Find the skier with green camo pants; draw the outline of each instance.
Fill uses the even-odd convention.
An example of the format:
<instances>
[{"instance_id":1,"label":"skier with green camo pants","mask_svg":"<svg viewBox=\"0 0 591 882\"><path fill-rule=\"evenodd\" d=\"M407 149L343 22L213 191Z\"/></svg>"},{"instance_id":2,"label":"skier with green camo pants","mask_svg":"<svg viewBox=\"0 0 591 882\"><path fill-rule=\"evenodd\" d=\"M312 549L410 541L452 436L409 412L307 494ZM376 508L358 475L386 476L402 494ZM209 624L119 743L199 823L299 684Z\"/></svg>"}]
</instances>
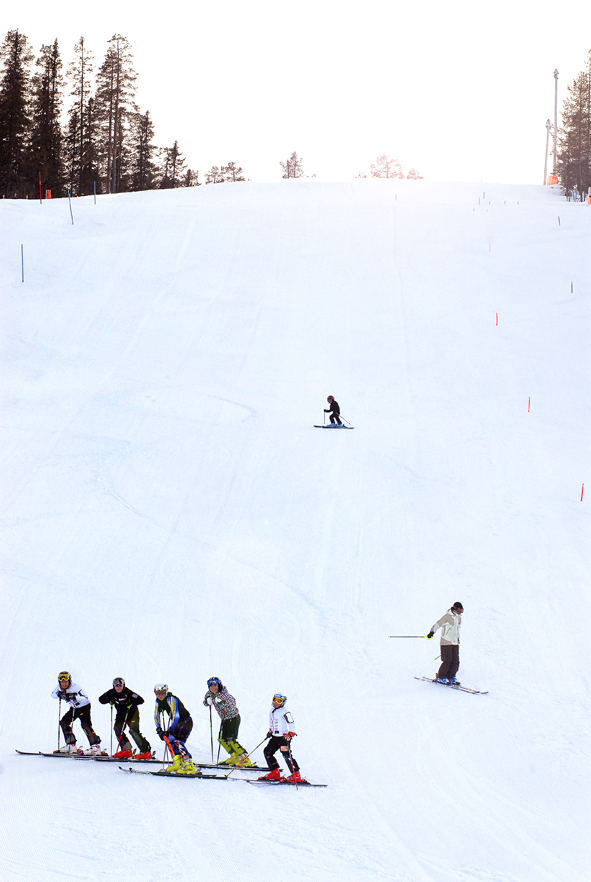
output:
<instances>
[{"instance_id":1,"label":"skier with green camo pants","mask_svg":"<svg viewBox=\"0 0 591 882\"><path fill-rule=\"evenodd\" d=\"M214 707L222 721L218 738L219 743L228 752L229 756L223 763L230 765L252 766L253 764L245 750L237 740L241 718L234 697L228 691L219 678L213 676L207 681L208 689L205 695L203 703L205 706Z\"/></svg>"}]
</instances>

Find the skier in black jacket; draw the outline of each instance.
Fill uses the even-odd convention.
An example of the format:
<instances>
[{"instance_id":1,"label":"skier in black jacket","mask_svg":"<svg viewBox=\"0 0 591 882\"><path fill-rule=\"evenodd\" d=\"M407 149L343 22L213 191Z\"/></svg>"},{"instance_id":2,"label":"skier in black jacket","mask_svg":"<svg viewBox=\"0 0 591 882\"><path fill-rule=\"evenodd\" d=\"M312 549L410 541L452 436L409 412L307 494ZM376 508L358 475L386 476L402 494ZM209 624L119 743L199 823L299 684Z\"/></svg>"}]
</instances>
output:
<instances>
[{"instance_id":1,"label":"skier in black jacket","mask_svg":"<svg viewBox=\"0 0 591 882\"><path fill-rule=\"evenodd\" d=\"M335 424L342 425L340 414L340 408L338 403L331 394L327 397L327 401L329 404L329 409L324 409L324 413L330 413L330 423Z\"/></svg>"},{"instance_id":2,"label":"skier in black jacket","mask_svg":"<svg viewBox=\"0 0 591 882\"><path fill-rule=\"evenodd\" d=\"M138 694L126 687L124 679L117 676L113 681L113 688L109 690L99 697L99 703L104 704L109 704L116 707L116 716L113 729L117 738L117 749L113 758L122 759L132 757L132 745L124 731L126 725L139 750L138 759L150 759L152 755L150 743L142 735L139 728L139 705L144 704L144 699Z\"/></svg>"}]
</instances>

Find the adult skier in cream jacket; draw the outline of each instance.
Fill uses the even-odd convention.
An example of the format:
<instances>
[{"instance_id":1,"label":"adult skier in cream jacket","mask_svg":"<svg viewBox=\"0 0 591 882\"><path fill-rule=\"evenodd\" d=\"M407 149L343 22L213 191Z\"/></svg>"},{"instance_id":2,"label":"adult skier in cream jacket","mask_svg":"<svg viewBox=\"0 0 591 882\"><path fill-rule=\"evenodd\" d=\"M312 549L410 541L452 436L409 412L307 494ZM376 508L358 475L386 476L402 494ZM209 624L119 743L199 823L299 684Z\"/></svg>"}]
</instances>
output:
<instances>
[{"instance_id":1,"label":"adult skier in cream jacket","mask_svg":"<svg viewBox=\"0 0 591 882\"><path fill-rule=\"evenodd\" d=\"M446 683L459 684L456 675L459 668L459 653L461 617L464 610L461 602L456 602L432 627L426 638L431 639L440 627L442 632L440 640L441 650L441 664L436 679Z\"/></svg>"}]
</instances>

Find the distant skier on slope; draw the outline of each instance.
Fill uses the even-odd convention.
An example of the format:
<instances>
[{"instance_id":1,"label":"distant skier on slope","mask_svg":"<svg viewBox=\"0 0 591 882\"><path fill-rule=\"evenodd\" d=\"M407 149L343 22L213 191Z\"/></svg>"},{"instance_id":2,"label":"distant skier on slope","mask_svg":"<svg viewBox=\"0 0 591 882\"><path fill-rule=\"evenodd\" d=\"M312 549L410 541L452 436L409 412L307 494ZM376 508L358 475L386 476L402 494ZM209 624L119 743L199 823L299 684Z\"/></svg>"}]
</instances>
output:
<instances>
[{"instance_id":1,"label":"distant skier on slope","mask_svg":"<svg viewBox=\"0 0 591 882\"><path fill-rule=\"evenodd\" d=\"M330 413L330 423L335 424L342 425L340 414L340 408L338 402L334 398L334 396L330 395L327 397L327 401L329 404L329 409L324 409L324 413Z\"/></svg>"},{"instance_id":2,"label":"distant skier on slope","mask_svg":"<svg viewBox=\"0 0 591 882\"><path fill-rule=\"evenodd\" d=\"M154 717L158 736L163 740L167 738L173 751L173 761L171 766L167 767L167 771L182 773L195 773L196 769L191 759L191 755L186 747L186 742L193 728L193 722L190 714L178 697L174 696L169 690L167 684L157 684L154 688L156 699ZM165 715L169 717L167 722Z\"/></svg>"},{"instance_id":3,"label":"distant skier on slope","mask_svg":"<svg viewBox=\"0 0 591 882\"><path fill-rule=\"evenodd\" d=\"M55 753L77 753L76 739L72 729L73 720L79 719L89 742L89 748L83 753L88 754L97 754L101 752L100 739L93 729L91 718L91 705L88 696L80 686L72 682L70 672L63 671L58 674L58 685L53 689L52 698L64 700L70 706L70 710L61 718L60 724L66 742L64 747L55 751Z\"/></svg>"},{"instance_id":4,"label":"distant skier on slope","mask_svg":"<svg viewBox=\"0 0 591 882\"><path fill-rule=\"evenodd\" d=\"M258 780L285 780L290 783L304 783L305 779L301 778L298 765L291 752L291 740L297 734L294 729L294 721L286 706L286 696L278 693L273 696L270 714L270 727L266 737L270 739L264 749L264 753L270 772ZM279 765L274 755L279 749L291 773L287 779L282 778Z\"/></svg>"},{"instance_id":5,"label":"distant skier on slope","mask_svg":"<svg viewBox=\"0 0 591 882\"><path fill-rule=\"evenodd\" d=\"M101 704L108 704L116 707L116 715L113 728L117 739L117 749L113 757L119 759L132 757L132 745L124 731L126 725L139 750L137 758L142 760L151 758L151 745L142 735L139 726L139 705L144 704L144 699L138 694L126 687L124 678L116 677L113 681L113 687L98 698Z\"/></svg>"},{"instance_id":6,"label":"distant skier on slope","mask_svg":"<svg viewBox=\"0 0 591 882\"><path fill-rule=\"evenodd\" d=\"M237 740L241 718L234 698L229 692L218 677L212 677L207 681L208 689L205 695L203 703L205 706L214 707L221 720L221 725L218 740L220 744L230 756L222 763L230 765L252 766L253 764L246 751Z\"/></svg>"},{"instance_id":7,"label":"distant skier on slope","mask_svg":"<svg viewBox=\"0 0 591 882\"><path fill-rule=\"evenodd\" d=\"M441 653L441 664L436 679L440 682L459 685L460 681L455 676L459 668L459 652L460 638L461 616L464 610L461 602L456 602L432 627L426 638L431 639L439 628L442 628L440 643Z\"/></svg>"}]
</instances>

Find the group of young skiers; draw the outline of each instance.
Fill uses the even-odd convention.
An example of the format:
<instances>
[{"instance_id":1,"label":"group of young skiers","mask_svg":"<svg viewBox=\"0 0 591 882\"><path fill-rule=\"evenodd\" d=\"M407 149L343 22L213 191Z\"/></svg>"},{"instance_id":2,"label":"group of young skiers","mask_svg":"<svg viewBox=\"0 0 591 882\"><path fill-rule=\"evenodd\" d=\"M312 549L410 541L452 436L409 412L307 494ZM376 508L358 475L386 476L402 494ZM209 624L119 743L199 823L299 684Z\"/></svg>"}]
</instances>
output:
<instances>
[{"instance_id":1,"label":"group of young skiers","mask_svg":"<svg viewBox=\"0 0 591 882\"><path fill-rule=\"evenodd\" d=\"M155 700L154 717L156 733L167 745L173 759L166 771L181 774L195 774L198 770L186 745L193 727L191 714L180 699L170 691L167 684L161 683L154 687ZM59 719L66 746L57 748L56 753L98 755L102 753L101 740L92 727L90 698L78 684L73 683L69 672L63 670L58 676L58 684L52 692L52 697L66 703L70 709ZM137 747L136 760L152 759L151 743L141 734L139 708L145 701L141 696L127 687L122 677L116 677L111 688L98 698L100 704L110 704L115 710L113 729L117 742L114 758L125 759L132 757L133 750L126 729ZM273 696L264 755L270 772L259 780L283 780L275 754L280 751L291 774L285 780L291 783L304 783L298 765L291 752L291 741L296 734L293 719L286 706L286 696L278 692ZM245 768L253 766L250 756L238 740L241 719L235 699L218 677L210 677L202 705L216 710L221 722L218 740L229 756L221 764ZM89 748L84 751L78 750L72 726L75 720L79 720L89 742Z\"/></svg>"}]
</instances>

